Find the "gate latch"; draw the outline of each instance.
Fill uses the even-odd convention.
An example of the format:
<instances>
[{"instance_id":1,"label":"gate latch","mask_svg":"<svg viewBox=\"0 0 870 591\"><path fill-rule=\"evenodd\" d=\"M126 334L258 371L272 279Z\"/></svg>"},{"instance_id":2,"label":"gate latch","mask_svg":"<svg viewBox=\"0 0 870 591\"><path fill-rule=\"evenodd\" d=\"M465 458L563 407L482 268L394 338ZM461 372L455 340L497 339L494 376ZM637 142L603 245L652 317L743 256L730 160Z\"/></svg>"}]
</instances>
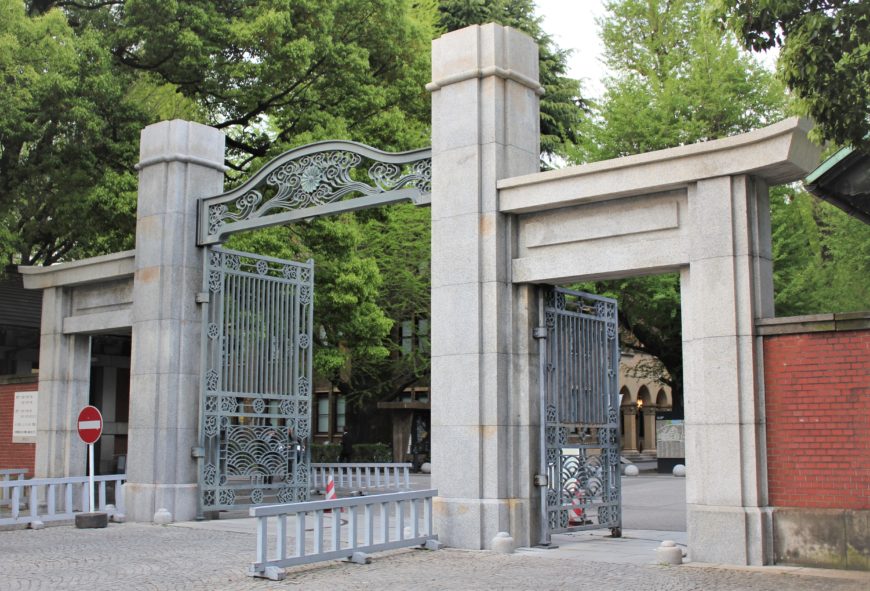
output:
<instances>
[{"instance_id":1,"label":"gate latch","mask_svg":"<svg viewBox=\"0 0 870 591\"><path fill-rule=\"evenodd\" d=\"M534 486L544 487L548 486L548 476L545 474L535 474L534 477Z\"/></svg>"}]
</instances>

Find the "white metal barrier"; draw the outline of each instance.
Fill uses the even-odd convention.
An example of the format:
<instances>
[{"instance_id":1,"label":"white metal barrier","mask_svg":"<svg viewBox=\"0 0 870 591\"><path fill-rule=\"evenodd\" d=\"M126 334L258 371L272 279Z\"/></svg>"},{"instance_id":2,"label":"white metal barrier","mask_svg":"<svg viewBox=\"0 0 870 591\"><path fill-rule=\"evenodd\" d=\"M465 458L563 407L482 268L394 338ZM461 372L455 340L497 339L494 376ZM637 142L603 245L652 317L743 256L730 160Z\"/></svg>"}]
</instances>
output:
<instances>
[{"instance_id":1,"label":"white metal barrier","mask_svg":"<svg viewBox=\"0 0 870 591\"><path fill-rule=\"evenodd\" d=\"M50 521L73 520L77 511L89 512L89 489L87 476L0 481L1 497L9 501L0 508L0 526ZM95 505L99 511L113 515L124 514L123 484L126 480L126 474L94 476L97 499ZM107 485L114 485L114 509L109 507Z\"/></svg>"},{"instance_id":2,"label":"white metal barrier","mask_svg":"<svg viewBox=\"0 0 870 591\"><path fill-rule=\"evenodd\" d=\"M25 474L29 471L26 469L0 469L0 482L8 482L13 479L20 480L24 480ZM12 489L4 487L5 488L0 489L0 507L8 506L10 502L9 494Z\"/></svg>"},{"instance_id":3,"label":"white metal barrier","mask_svg":"<svg viewBox=\"0 0 870 591\"><path fill-rule=\"evenodd\" d=\"M361 563L370 561L367 553L405 547L422 546L432 550L440 547L432 526L432 500L438 490L420 490L332 500L254 507L250 508L250 515L258 518L256 559L249 568L248 575L279 580L285 578L284 567L345 558ZM270 521L275 521L274 551L269 559ZM288 528L288 518L295 518L293 533ZM327 545L325 533L328 528L332 531ZM324 520L329 522L330 528L325 527Z\"/></svg>"},{"instance_id":4,"label":"white metal barrier","mask_svg":"<svg viewBox=\"0 0 870 591\"><path fill-rule=\"evenodd\" d=\"M328 477L332 476L337 487L346 489L357 490L385 489L390 490L410 490L410 475L411 463L312 463L312 486L316 489L325 489Z\"/></svg>"}]
</instances>

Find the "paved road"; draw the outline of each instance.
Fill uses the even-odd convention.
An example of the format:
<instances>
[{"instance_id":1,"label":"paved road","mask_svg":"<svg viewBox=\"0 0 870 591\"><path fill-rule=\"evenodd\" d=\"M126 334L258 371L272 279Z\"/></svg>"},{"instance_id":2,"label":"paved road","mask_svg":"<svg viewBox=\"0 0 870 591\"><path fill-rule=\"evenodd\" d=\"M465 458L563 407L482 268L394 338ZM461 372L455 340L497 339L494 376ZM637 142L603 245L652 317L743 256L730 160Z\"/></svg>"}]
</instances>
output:
<instances>
[{"instance_id":1,"label":"paved road","mask_svg":"<svg viewBox=\"0 0 870 591\"><path fill-rule=\"evenodd\" d=\"M34 590L244 590L302 589L311 590L387 590L564 589L601 591L635 589L679 591L685 590L726 591L865 591L870 585L870 577L865 572L846 579L841 571L805 571L813 574L794 574L778 569L738 569L692 566L670 567L582 560L582 556L571 552L527 551L509 555L450 549L438 551L405 550L379 554L369 566L337 562L290 569L288 578L279 582L248 578L244 572L253 555L254 537L250 532L212 530L199 527L146 525L128 523L101 530L77 530L68 526L50 527L39 531L25 530L0 532L0 588L5 591Z\"/></svg>"},{"instance_id":2,"label":"paved road","mask_svg":"<svg viewBox=\"0 0 870 591\"><path fill-rule=\"evenodd\" d=\"M654 549L663 538L685 543L685 533L673 526L686 523L677 506L684 502L684 481L670 477L649 475L624 480L625 526L623 539L609 539L604 531L553 536L557 550L524 549L510 555L451 549L438 551L404 550L377 554L370 565L357 565L338 561L289 569L287 579L278 582L246 577L245 573L254 556L255 541L253 520L228 520L160 526L134 523L114 524L103 530L79 530L67 525L35 530L0 531L0 591L39 590L257 590L290 589L321 590L395 590L560 589L605 591L637 589L679 591L865 591L870 588L870 573L775 567L755 569L692 564L675 567L654 566ZM668 526L671 532L637 529L644 520Z\"/></svg>"},{"instance_id":3,"label":"paved road","mask_svg":"<svg viewBox=\"0 0 870 591\"><path fill-rule=\"evenodd\" d=\"M624 528L633 529L678 531L686 531L686 506L685 479L653 472L642 472L638 477L622 477L623 522Z\"/></svg>"}]
</instances>

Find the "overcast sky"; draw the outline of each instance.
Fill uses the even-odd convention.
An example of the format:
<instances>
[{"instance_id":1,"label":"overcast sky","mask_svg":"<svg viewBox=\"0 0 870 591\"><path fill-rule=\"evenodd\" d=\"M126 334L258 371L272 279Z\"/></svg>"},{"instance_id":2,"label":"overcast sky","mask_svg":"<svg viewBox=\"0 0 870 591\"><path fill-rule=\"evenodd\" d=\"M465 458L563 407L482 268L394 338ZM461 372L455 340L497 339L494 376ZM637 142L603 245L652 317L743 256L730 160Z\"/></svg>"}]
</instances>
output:
<instances>
[{"instance_id":1,"label":"overcast sky","mask_svg":"<svg viewBox=\"0 0 870 591\"><path fill-rule=\"evenodd\" d=\"M604 14L601 0L535 0L537 7L537 14L543 17L542 25L545 32L549 33L560 48L575 50L569 60L569 76L583 81L583 87L587 96L600 97L603 91L601 82L606 70L599 60L603 49L595 22L595 18Z\"/></svg>"}]
</instances>

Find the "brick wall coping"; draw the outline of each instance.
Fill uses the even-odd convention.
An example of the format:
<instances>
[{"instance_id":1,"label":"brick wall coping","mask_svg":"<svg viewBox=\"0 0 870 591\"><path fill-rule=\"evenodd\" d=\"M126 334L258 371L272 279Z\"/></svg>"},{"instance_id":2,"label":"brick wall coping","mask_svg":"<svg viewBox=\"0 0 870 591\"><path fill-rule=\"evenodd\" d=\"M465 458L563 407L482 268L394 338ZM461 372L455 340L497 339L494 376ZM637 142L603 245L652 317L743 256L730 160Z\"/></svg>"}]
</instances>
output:
<instances>
[{"instance_id":1,"label":"brick wall coping","mask_svg":"<svg viewBox=\"0 0 870 591\"><path fill-rule=\"evenodd\" d=\"M29 376L0 376L0 385L23 384L29 384L38 382L38 376L34 375Z\"/></svg>"},{"instance_id":2,"label":"brick wall coping","mask_svg":"<svg viewBox=\"0 0 870 591\"><path fill-rule=\"evenodd\" d=\"M870 329L870 311L863 312L833 313L777 318L764 318L756 321L757 332L762 336L822 332L848 331Z\"/></svg>"}]
</instances>

